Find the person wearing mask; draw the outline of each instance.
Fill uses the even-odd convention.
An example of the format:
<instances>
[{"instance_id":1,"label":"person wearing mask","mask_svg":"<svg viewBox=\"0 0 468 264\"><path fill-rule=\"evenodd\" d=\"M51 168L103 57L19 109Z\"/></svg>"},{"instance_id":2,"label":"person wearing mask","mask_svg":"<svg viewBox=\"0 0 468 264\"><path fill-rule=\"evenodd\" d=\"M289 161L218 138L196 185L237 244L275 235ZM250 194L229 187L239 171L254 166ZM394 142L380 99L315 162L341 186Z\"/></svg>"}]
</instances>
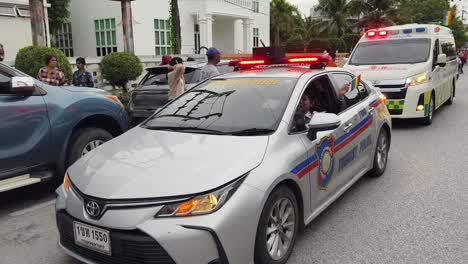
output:
<instances>
[{"instance_id":1,"label":"person wearing mask","mask_svg":"<svg viewBox=\"0 0 468 264\"><path fill-rule=\"evenodd\" d=\"M81 57L80 57L76 59L76 65L78 69L78 70L74 72L73 77L73 85L79 87L94 87L93 77L91 72L85 70L86 63L85 59Z\"/></svg>"},{"instance_id":2,"label":"person wearing mask","mask_svg":"<svg viewBox=\"0 0 468 264\"><path fill-rule=\"evenodd\" d=\"M66 83L66 79L63 72L57 67L58 61L57 62L57 57L54 55L48 55L46 58L45 63L46 61L47 66L41 68L39 71L37 79L42 82L49 85L56 86L61 86L65 84Z\"/></svg>"},{"instance_id":3,"label":"person wearing mask","mask_svg":"<svg viewBox=\"0 0 468 264\"><path fill-rule=\"evenodd\" d=\"M203 81L207 79L209 79L220 74L216 66L220 61L222 52L216 48L212 47L210 48L209 48L206 54L208 61L206 65L201 69L200 80L198 81Z\"/></svg>"},{"instance_id":4,"label":"person wearing mask","mask_svg":"<svg viewBox=\"0 0 468 264\"><path fill-rule=\"evenodd\" d=\"M172 56L170 55L164 55L162 58L162 60L160 64L160 66L167 65L171 62L172 58Z\"/></svg>"},{"instance_id":5,"label":"person wearing mask","mask_svg":"<svg viewBox=\"0 0 468 264\"><path fill-rule=\"evenodd\" d=\"M5 54L4 47L0 42L0 62L4 61Z\"/></svg>"},{"instance_id":6,"label":"person wearing mask","mask_svg":"<svg viewBox=\"0 0 468 264\"><path fill-rule=\"evenodd\" d=\"M184 75L185 71L185 67L183 64L183 60L179 57L174 57L169 64L168 68L170 72L168 74L169 90L168 97L169 101L173 100L179 96L184 93L185 83Z\"/></svg>"}]
</instances>

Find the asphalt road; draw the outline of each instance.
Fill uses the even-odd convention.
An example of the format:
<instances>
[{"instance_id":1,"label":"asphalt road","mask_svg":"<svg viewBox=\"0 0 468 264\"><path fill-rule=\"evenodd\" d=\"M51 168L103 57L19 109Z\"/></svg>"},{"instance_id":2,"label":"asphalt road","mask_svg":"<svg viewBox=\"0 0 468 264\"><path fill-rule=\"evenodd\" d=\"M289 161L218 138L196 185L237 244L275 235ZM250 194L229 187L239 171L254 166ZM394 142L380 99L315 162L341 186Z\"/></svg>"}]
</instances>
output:
<instances>
[{"instance_id":1,"label":"asphalt road","mask_svg":"<svg viewBox=\"0 0 468 264\"><path fill-rule=\"evenodd\" d=\"M424 127L407 122L394 122L393 138L387 171L381 178L375 179L363 178L309 225L299 238L289 263L420 263L455 264L468 263L468 78L467 74L460 78L454 105L442 108L436 112L433 125L429 127ZM38 185L11 192L0 194L0 264L76 264L80 263L65 255L57 246L58 234L56 230L54 215L54 196L53 189L47 185Z\"/></svg>"}]
</instances>

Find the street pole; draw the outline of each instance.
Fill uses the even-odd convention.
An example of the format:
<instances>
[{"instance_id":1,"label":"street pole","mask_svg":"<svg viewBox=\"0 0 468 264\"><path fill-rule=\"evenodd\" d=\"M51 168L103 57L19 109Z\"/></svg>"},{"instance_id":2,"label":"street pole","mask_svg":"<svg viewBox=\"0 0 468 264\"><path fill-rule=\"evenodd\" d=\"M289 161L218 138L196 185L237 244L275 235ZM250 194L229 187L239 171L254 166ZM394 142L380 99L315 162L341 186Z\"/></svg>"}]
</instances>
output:
<instances>
[{"instance_id":1,"label":"street pole","mask_svg":"<svg viewBox=\"0 0 468 264\"><path fill-rule=\"evenodd\" d=\"M127 52L134 54L134 41L133 32L132 17L131 0L121 0L122 12L122 23L123 27L124 43L124 50Z\"/></svg>"},{"instance_id":2,"label":"street pole","mask_svg":"<svg viewBox=\"0 0 468 264\"><path fill-rule=\"evenodd\" d=\"M44 12L44 4L43 0L29 0L31 26L32 34L33 45L42 46L46 46L45 28L44 23L45 19Z\"/></svg>"}]
</instances>

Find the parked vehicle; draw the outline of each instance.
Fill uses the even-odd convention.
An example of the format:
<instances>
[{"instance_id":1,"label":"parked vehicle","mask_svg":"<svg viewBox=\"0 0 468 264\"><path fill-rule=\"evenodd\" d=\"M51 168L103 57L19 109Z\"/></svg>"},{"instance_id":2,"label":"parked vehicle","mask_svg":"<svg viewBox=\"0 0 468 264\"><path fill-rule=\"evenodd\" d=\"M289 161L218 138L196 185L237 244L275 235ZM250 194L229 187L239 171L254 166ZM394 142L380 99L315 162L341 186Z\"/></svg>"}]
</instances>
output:
<instances>
[{"instance_id":1,"label":"parked vehicle","mask_svg":"<svg viewBox=\"0 0 468 264\"><path fill-rule=\"evenodd\" d=\"M146 69L147 73L134 90L133 90L132 95L127 107L127 110L132 127L140 123L150 116L159 108L167 104L169 87L167 73L168 75L168 70L167 66L154 66ZM186 68L184 76L186 83L186 91L197 84L200 78L201 68L206 64L185 63ZM229 66L227 61L222 61L217 66L221 74L231 72L235 69Z\"/></svg>"},{"instance_id":2,"label":"parked vehicle","mask_svg":"<svg viewBox=\"0 0 468 264\"><path fill-rule=\"evenodd\" d=\"M53 87L40 82L15 69L0 63L0 192L9 190L51 179L58 175L62 176L65 169L81 157L106 142L126 131L128 127L128 118L122 105L116 96L111 95L100 89L73 87Z\"/></svg>"},{"instance_id":3,"label":"parked vehicle","mask_svg":"<svg viewBox=\"0 0 468 264\"><path fill-rule=\"evenodd\" d=\"M366 32L357 45L344 67L361 74L367 79L373 82L374 86L379 87L381 91L387 98L387 106L392 117L396 119L419 119L426 125L432 124L434 111L445 104L451 105L455 97L457 73L457 57L454 37L451 28L436 25L411 24L383 28Z\"/></svg>"},{"instance_id":4,"label":"parked vehicle","mask_svg":"<svg viewBox=\"0 0 468 264\"><path fill-rule=\"evenodd\" d=\"M319 57L295 58L287 59L292 65L274 65L270 67L260 58L238 63L246 69L216 77L196 86L169 103L148 119L121 137L97 150L93 157L85 157L69 168L64 178L64 184L57 189L56 215L61 247L70 255L86 263L210 263L260 264L275 263L286 263L292 251L299 232L366 173L374 178L383 175L386 169L391 139L391 120L382 94L366 81L356 82L356 88L348 87L358 77L350 71L337 68L317 69L294 65L302 62L318 63ZM307 105L306 95L323 105L322 111ZM310 113L310 123L306 118Z\"/></svg>"}]
</instances>

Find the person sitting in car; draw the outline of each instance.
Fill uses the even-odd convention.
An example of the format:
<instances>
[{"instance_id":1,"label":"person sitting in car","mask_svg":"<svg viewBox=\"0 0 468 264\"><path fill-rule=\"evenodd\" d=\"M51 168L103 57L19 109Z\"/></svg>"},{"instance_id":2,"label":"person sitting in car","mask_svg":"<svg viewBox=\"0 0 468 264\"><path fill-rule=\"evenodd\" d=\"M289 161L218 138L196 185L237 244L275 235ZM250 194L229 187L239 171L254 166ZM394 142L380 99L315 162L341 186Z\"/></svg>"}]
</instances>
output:
<instances>
[{"instance_id":1,"label":"person sitting in car","mask_svg":"<svg viewBox=\"0 0 468 264\"><path fill-rule=\"evenodd\" d=\"M299 106L295 114L295 123L293 129L295 132L307 130L309 126L310 121L312 117L311 107L312 107L311 101L309 96L307 95L309 94L304 93L299 104Z\"/></svg>"}]
</instances>

